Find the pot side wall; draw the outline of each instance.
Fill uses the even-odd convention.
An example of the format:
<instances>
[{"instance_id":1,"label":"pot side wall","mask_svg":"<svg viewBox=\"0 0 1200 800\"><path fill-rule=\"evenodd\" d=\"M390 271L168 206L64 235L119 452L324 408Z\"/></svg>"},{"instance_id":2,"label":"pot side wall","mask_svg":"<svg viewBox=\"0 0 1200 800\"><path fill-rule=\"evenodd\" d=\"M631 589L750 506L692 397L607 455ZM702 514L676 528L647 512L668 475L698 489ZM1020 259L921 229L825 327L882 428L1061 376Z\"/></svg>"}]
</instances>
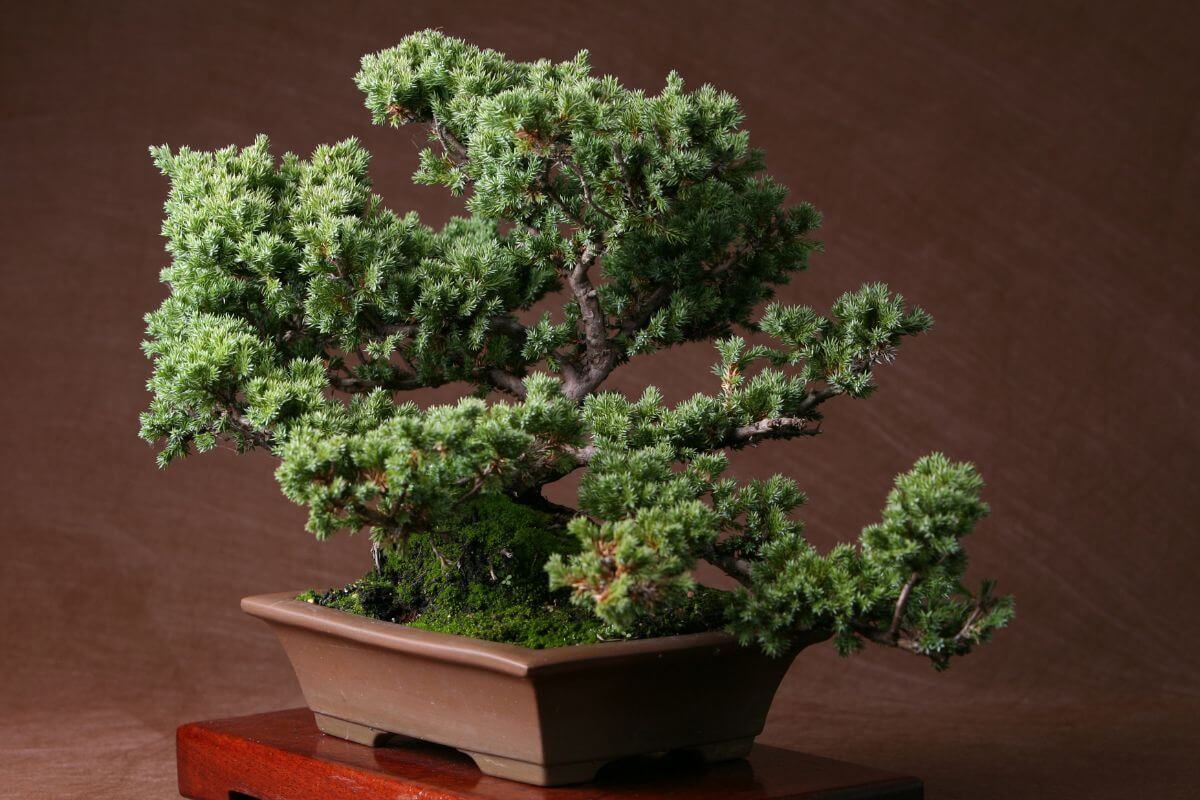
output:
<instances>
[{"instance_id":1,"label":"pot side wall","mask_svg":"<svg viewBox=\"0 0 1200 800\"><path fill-rule=\"evenodd\" d=\"M269 623L285 649L311 711L367 729L403 735L457 748L471 755L486 772L545 785L586 779L605 763L624 757L695 748L712 761L743 755L763 728L773 697L796 654L774 659L716 633L537 650L424 631L312 606L282 594L244 599L242 608ZM329 733L346 736L339 727L322 726Z\"/></svg>"}]
</instances>

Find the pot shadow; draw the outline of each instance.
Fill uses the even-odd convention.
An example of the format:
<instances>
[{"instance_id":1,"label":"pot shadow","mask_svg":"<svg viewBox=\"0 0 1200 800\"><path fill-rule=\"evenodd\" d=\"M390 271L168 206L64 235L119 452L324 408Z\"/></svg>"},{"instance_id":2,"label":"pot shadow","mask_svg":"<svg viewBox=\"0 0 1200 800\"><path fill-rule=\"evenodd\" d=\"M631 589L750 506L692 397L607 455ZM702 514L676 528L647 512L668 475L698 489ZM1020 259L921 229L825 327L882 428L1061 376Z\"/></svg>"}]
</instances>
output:
<instances>
[{"instance_id":1,"label":"pot shadow","mask_svg":"<svg viewBox=\"0 0 1200 800\"><path fill-rule=\"evenodd\" d=\"M540 800L567 800L574 797L594 798L596 789L602 788L607 796L645 796L644 792L660 787L670 790L671 795L681 797L756 796L764 787L751 762L745 758L714 762L706 761L696 750L681 750L658 754L626 757L607 763L592 781L556 787L541 787L483 774L470 757L451 747L404 737L394 737L379 747L367 749L376 769L385 772L403 771L409 777L422 777L441 787L478 792L488 797Z\"/></svg>"},{"instance_id":2,"label":"pot shadow","mask_svg":"<svg viewBox=\"0 0 1200 800\"><path fill-rule=\"evenodd\" d=\"M679 750L656 755L628 757L611 762L601 769L593 783L611 788L622 787L644 788L649 784L668 783L679 791L692 784L711 786L713 779L719 777L722 784L735 785L742 791L761 788L753 766L746 757L710 763L694 750Z\"/></svg>"}]
</instances>

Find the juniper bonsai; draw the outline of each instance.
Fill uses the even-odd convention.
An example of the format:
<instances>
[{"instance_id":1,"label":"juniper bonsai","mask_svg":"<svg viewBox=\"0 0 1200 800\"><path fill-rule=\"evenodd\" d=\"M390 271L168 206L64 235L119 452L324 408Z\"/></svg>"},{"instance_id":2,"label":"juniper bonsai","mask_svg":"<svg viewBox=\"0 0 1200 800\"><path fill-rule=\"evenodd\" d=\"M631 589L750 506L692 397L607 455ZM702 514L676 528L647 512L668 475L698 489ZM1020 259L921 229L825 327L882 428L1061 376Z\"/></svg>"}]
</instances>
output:
<instances>
[{"instance_id":1,"label":"juniper bonsai","mask_svg":"<svg viewBox=\"0 0 1200 800\"><path fill-rule=\"evenodd\" d=\"M689 92L674 72L655 96L591 74L586 52L565 63L520 63L430 30L363 59L356 81L377 124L426 126L430 137L414 179L465 196L468 213L436 230L388 210L370 188L367 153L355 139L317 148L310 159L271 156L267 139L210 152L152 147L155 163L171 182L163 231L172 262L162 273L171 295L147 318L152 400L141 420L143 438L160 443L159 464L227 442L240 452L264 448L280 461L276 475L285 495L309 508L308 528L322 539L338 531L369 531L375 559L371 572L351 587L307 595L309 600L408 624L537 646L723 627L772 654L831 637L844 654L870 641L922 654L942 669L1012 618L1011 598L965 588L963 538L987 512L975 468L930 454L897 479L878 523L824 554L807 542L793 513L806 497L786 476L740 483L726 476L728 450L818 435L828 401L872 395L876 369L894 359L902 342L931 328L930 316L878 283L844 294L825 315L809 307L763 303L808 264L820 215L808 204L785 205L786 190L764 173L763 154L750 147L737 99L706 85ZM601 388L611 372L641 354L703 339L716 341L713 389L671 407L652 385L635 399ZM424 408L403 400L407 391L450 383L465 387L459 403ZM577 511L548 502L541 488L582 469ZM741 587L728 592L697 586L692 573L701 560L721 568Z\"/></svg>"}]
</instances>

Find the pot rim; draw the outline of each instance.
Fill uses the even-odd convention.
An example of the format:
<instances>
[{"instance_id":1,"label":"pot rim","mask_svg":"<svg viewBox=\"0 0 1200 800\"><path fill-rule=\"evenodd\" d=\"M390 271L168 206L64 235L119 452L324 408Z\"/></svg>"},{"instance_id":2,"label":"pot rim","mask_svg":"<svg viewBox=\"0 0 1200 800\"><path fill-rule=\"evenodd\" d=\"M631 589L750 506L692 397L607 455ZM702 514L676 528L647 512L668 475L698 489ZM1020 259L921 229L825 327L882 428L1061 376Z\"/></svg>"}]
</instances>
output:
<instances>
[{"instance_id":1,"label":"pot rim","mask_svg":"<svg viewBox=\"0 0 1200 800\"><path fill-rule=\"evenodd\" d=\"M396 652L498 672L518 677L566 672L633 661L658 659L669 653L687 653L708 650L714 655L722 651L742 648L733 636L721 631L533 649L518 645L487 641L466 636L424 630L405 625L362 616L296 599L300 590L247 596L241 600L241 608L245 613L271 623L309 630Z\"/></svg>"}]
</instances>

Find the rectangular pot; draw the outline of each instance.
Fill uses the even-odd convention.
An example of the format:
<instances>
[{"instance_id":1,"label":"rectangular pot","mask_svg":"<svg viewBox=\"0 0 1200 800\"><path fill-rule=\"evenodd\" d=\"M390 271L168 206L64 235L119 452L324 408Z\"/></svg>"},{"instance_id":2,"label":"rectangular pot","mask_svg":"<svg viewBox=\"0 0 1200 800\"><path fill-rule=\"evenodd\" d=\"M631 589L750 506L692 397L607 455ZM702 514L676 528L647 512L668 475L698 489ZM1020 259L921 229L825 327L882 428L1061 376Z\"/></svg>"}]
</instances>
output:
<instances>
[{"instance_id":1,"label":"rectangular pot","mask_svg":"<svg viewBox=\"0 0 1200 800\"><path fill-rule=\"evenodd\" d=\"M771 701L795 654L775 659L740 645L729 635L718 632L552 648L539 650L423 630L368 618L296 600L296 591L247 597L241 602L242 610L267 622L274 629L294 668L306 700L323 732L373 746L396 734L451 746L469 755L484 773L544 786L587 781L605 764L622 757L695 749L711 761L744 756L763 727Z\"/></svg>"}]
</instances>

